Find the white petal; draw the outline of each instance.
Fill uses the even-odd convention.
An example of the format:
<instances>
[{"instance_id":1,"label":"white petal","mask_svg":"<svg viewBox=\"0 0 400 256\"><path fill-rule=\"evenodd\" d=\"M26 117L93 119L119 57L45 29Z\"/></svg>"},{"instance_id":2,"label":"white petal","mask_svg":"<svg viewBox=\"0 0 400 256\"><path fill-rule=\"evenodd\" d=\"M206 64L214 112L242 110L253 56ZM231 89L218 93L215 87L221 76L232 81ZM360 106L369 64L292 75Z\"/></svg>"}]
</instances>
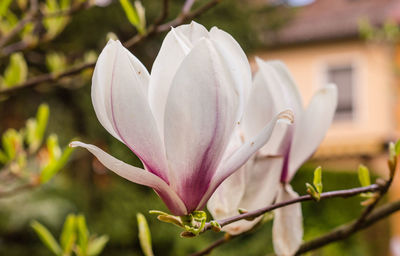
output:
<instances>
[{"instance_id":1,"label":"white petal","mask_svg":"<svg viewBox=\"0 0 400 256\"><path fill-rule=\"evenodd\" d=\"M175 30L178 36L186 43L192 48L194 44L196 44L200 39L209 37L209 33L206 28L202 25L196 22L192 21L190 24L182 25L175 28Z\"/></svg>"},{"instance_id":2,"label":"white petal","mask_svg":"<svg viewBox=\"0 0 400 256\"><path fill-rule=\"evenodd\" d=\"M187 214L186 209L181 199L177 196L175 192L171 190L168 186L162 179L155 175L145 170L130 165L123 162L104 152L104 151L93 145L87 144L81 142L75 141L70 144L71 147L82 147L88 150L106 167L120 176L133 182L139 184L151 187L157 192L166 204L173 214L182 215Z\"/></svg>"},{"instance_id":3,"label":"white petal","mask_svg":"<svg viewBox=\"0 0 400 256\"><path fill-rule=\"evenodd\" d=\"M228 71L233 79L232 83L235 87L238 92L243 95L243 100L239 108L239 112L238 121L242 117L244 109L244 102L248 98L251 87L251 71L249 63L247 58L244 52L240 46L234 38L229 34L215 27L213 27L210 32L210 37L216 47L222 58L226 66L229 67Z\"/></svg>"},{"instance_id":4,"label":"white petal","mask_svg":"<svg viewBox=\"0 0 400 256\"><path fill-rule=\"evenodd\" d=\"M219 185L228 177L237 170L250 159L251 156L267 143L271 136L275 127L280 127L277 129L288 129L292 122L293 118L292 113L288 110L274 117L264 128L258 135L247 141L219 166L218 170L215 174L209 187L203 199L199 204L199 208L206 203L208 199Z\"/></svg>"},{"instance_id":5,"label":"white petal","mask_svg":"<svg viewBox=\"0 0 400 256\"><path fill-rule=\"evenodd\" d=\"M147 84L143 84L148 80L144 78L140 76L149 76L140 68L141 64L137 62L118 41L116 46L115 55L107 72L112 74L108 82L107 87L103 87L104 92L107 103L107 113L111 114L110 119L115 131L124 143L140 158L147 169L168 182L167 172L167 166L163 144L160 138L156 124L147 100ZM136 71L135 67L140 69Z\"/></svg>"},{"instance_id":6,"label":"white petal","mask_svg":"<svg viewBox=\"0 0 400 256\"><path fill-rule=\"evenodd\" d=\"M226 182L229 181L240 173L246 167L245 171L246 177L246 186L244 194L236 191L234 186L230 186L230 193L224 193L225 198L228 197L237 197L241 198L239 204L227 214L224 216L220 216L216 217L212 211L210 211L213 215L214 219L220 219L234 216L238 214L237 209L239 208L243 208L250 211L255 210L270 205L274 200L280 184L280 172L283 162L283 157L270 158L272 157L262 157L258 158L256 157L253 162L252 160L248 161L246 165L226 179L218 188L208 203L208 209L210 210L210 203L221 188L226 189ZM250 230L263 218L261 216L251 221L246 220L235 222L224 227L223 230L233 235L236 235ZM238 187L239 191L242 188Z\"/></svg>"},{"instance_id":7,"label":"white petal","mask_svg":"<svg viewBox=\"0 0 400 256\"><path fill-rule=\"evenodd\" d=\"M265 81L262 74L258 71L255 76L247 104L245 110L241 124L243 128L244 133L247 138L250 138L258 134L263 127L278 113L276 108L274 104L273 94L272 92L273 88L269 86ZM278 97L279 100L279 96L274 96Z\"/></svg>"},{"instance_id":8,"label":"white petal","mask_svg":"<svg viewBox=\"0 0 400 256\"><path fill-rule=\"evenodd\" d=\"M280 183L280 170L282 169L283 161L283 157L274 157L256 156L252 167L246 173L246 188L245 193L239 206L248 210L253 210L270 205L274 200L276 196Z\"/></svg>"},{"instance_id":9,"label":"white petal","mask_svg":"<svg viewBox=\"0 0 400 256\"><path fill-rule=\"evenodd\" d=\"M282 62L278 61L263 61L256 57L256 61L259 67L259 71L263 77L265 85L268 86L270 92L272 96L275 113L277 113L289 108L293 110L295 118L295 124L297 121L297 117L303 110L301 98L298 88L294 82L287 67Z\"/></svg>"},{"instance_id":10,"label":"white petal","mask_svg":"<svg viewBox=\"0 0 400 256\"><path fill-rule=\"evenodd\" d=\"M173 78L186 55L188 54L193 46L193 44L208 33L204 27L196 23L193 22L189 25L183 25L171 30L164 39L160 50L154 62L151 72L151 76L149 88L149 99L150 105L160 130L161 136L163 136L164 128L164 121L165 107L168 95L172 82Z\"/></svg>"},{"instance_id":11,"label":"white petal","mask_svg":"<svg viewBox=\"0 0 400 256\"><path fill-rule=\"evenodd\" d=\"M170 168L171 185L178 193L190 210L194 210L202 196L206 190L225 150L235 126L235 119L237 115L239 95L233 90L219 56L209 39L202 39L195 46L183 62L174 79L167 101L165 117L165 145Z\"/></svg>"},{"instance_id":12,"label":"white petal","mask_svg":"<svg viewBox=\"0 0 400 256\"><path fill-rule=\"evenodd\" d=\"M326 133L332 122L334 116L337 103L337 89L335 85L329 85L316 92L316 93L309 104L306 110L300 117L295 125L295 129L290 153L289 168L289 174L288 181L291 179L297 170L315 151L324 138Z\"/></svg>"},{"instance_id":13,"label":"white petal","mask_svg":"<svg viewBox=\"0 0 400 256\"><path fill-rule=\"evenodd\" d=\"M273 244L275 252L278 256L293 256L296 252L300 246L302 242L303 232L302 215L301 204L297 203L281 208L274 210L273 233ZM299 197L297 193L293 191L290 185L287 184L282 186L278 193L277 200L276 202L282 202Z\"/></svg>"},{"instance_id":14,"label":"white petal","mask_svg":"<svg viewBox=\"0 0 400 256\"><path fill-rule=\"evenodd\" d=\"M118 42L110 40L99 56L98 60L95 67L92 80L91 94L93 106L98 119L105 129L112 135L119 140L122 141L117 133L114 128L114 125L112 121L110 88L112 77L112 68L118 48Z\"/></svg>"},{"instance_id":15,"label":"white petal","mask_svg":"<svg viewBox=\"0 0 400 256\"><path fill-rule=\"evenodd\" d=\"M247 165L243 165L238 171L233 174L222 183L213 194L207 203L207 207L214 219L222 219L233 216L238 214L238 210L243 194L244 196L246 186L245 179L246 171L248 171Z\"/></svg>"}]
</instances>

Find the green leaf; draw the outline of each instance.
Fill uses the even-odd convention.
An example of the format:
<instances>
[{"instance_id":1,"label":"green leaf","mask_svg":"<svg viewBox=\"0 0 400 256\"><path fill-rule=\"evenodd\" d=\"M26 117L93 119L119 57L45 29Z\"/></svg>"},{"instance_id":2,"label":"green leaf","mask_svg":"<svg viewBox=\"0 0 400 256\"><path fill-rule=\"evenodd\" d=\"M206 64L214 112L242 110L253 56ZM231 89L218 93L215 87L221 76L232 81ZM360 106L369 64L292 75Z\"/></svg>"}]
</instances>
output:
<instances>
[{"instance_id":1,"label":"green leaf","mask_svg":"<svg viewBox=\"0 0 400 256\"><path fill-rule=\"evenodd\" d=\"M0 3L0 18L4 16L8 10L9 7L12 1L13 0L1 0Z\"/></svg>"},{"instance_id":2,"label":"green leaf","mask_svg":"<svg viewBox=\"0 0 400 256\"><path fill-rule=\"evenodd\" d=\"M62 255L62 251L59 245L53 236L47 228L38 222L36 221L32 221L31 223L31 227L33 228L41 240L47 248L51 250L54 254L58 256Z\"/></svg>"},{"instance_id":3,"label":"green leaf","mask_svg":"<svg viewBox=\"0 0 400 256\"><path fill-rule=\"evenodd\" d=\"M90 241L88 245L87 251L87 255L90 256L95 256L100 254L103 250L109 240L108 236L107 235L103 235Z\"/></svg>"},{"instance_id":4,"label":"green leaf","mask_svg":"<svg viewBox=\"0 0 400 256\"><path fill-rule=\"evenodd\" d=\"M46 104L41 104L38 109L36 118L37 124L36 135L37 139L41 141L42 140L47 126L50 110L49 111L49 106Z\"/></svg>"},{"instance_id":5,"label":"green leaf","mask_svg":"<svg viewBox=\"0 0 400 256\"><path fill-rule=\"evenodd\" d=\"M15 53L11 55L9 64L5 70L3 80L3 84L7 87L11 87L24 82L26 81L28 73L28 68L22 53Z\"/></svg>"},{"instance_id":6,"label":"green leaf","mask_svg":"<svg viewBox=\"0 0 400 256\"><path fill-rule=\"evenodd\" d=\"M75 148L71 148L67 146L64 150L60 158L53 161L52 161L45 167L42 170L40 174L40 181L41 183L45 183L47 182L64 167Z\"/></svg>"},{"instance_id":7,"label":"green leaf","mask_svg":"<svg viewBox=\"0 0 400 256\"><path fill-rule=\"evenodd\" d=\"M398 140L395 145L395 152L397 156L400 155L400 140Z\"/></svg>"},{"instance_id":8,"label":"green leaf","mask_svg":"<svg viewBox=\"0 0 400 256\"><path fill-rule=\"evenodd\" d=\"M307 192L315 201L319 202L320 198L320 195L311 184L307 183L306 182Z\"/></svg>"},{"instance_id":9,"label":"green leaf","mask_svg":"<svg viewBox=\"0 0 400 256\"><path fill-rule=\"evenodd\" d=\"M360 163L358 170L358 176L360 183L363 187L371 185L370 176L370 175L369 171L367 167L361 164Z\"/></svg>"},{"instance_id":10,"label":"green leaf","mask_svg":"<svg viewBox=\"0 0 400 256\"><path fill-rule=\"evenodd\" d=\"M134 3L139 20L139 25L137 28L140 34L144 34L146 31L146 24L145 9L142 4L141 1L137 0Z\"/></svg>"},{"instance_id":11,"label":"green leaf","mask_svg":"<svg viewBox=\"0 0 400 256\"><path fill-rule=\"evenodd\" d=\"M9 161L9 160L5 153L1 150L0 151L0 163L5 164Z\"/></svg>"},{"instance_id":12,"label":"green leaf","mask_svg":"<svg viewBox=\"0 0 400 256\"><path fill-rule=\"evenodd\" d=\"M316 168L314 172L314 176L313 183L316 189L319 194L323 192L322 175L322 169L320 166Z\"/></svg>"},{"instance_id":13,"label":"green leaf","mask_svg":"<svg viewBox=\"0 0 400 256\"><path fill-rule=\"evenodd\" d=\"M137 214L137 218L139 233L139 239L142 250L145 256L154 256L152 249L151 236L151 235L146 219L144 215L140 213Z\"/></svg>"},{"instance_id":14,"label":"green leaf","mask_svg":"<svg viewBox=\"0 0 400 256\"><path fill-rule=\"evenodd\" d=\"M67 61L65 56L63 53L51 52L46 55L46 65L49 71L50 71L53 73L59 73L63 71L67 68Z\"/></svg>"},{"instance_id":15,"label":"green leaf","mask_svg":"<svg viewBox=\"0 0 400 256\"><path fill-rule=\"evenodd\" d=\"M86 254L88 245L89 232L87 228L85 217L82 215L78 215L76 218L77 229L78 233L78 242L80 249L83 254Z\"/></svg>"},{"instance_id":16,"label":"green leaf","mask_svg":"<svg viewBox=\"0 0 400 256\"><path fill-rule=\"evenodd\" d=\"M70 253L71 253L76 240L76 218L74 214L69 214L66 219L64 223L63 229L60 238L61 246L63 250L64 255L70 255Z\"/></svg>"},{"instance_id":17,"label":"green leaf","mask_svg":"<svg viewBox=\"0 0 400 256\"><path fill-rule=\"evenodd\" d=\"M30 152L34 152L35 151L39 148L42 143L43 139L46 129L48 121L49 115L49 106L46 104L41 104L38 108L37 114L36 115L36 119L28 119L26 123L26 140L29 146Z\"/></svg>"},{"instance_id":18,"label":"green leaf","mask_svg":"<svg viewBox=\"0 0 400 256\"><path fill-rule=\"evenodd\" d=\"M137 12L130 2L130 0L120 0L120 3L130 23L137 29L140 34L143 34L145 31L144 32L145 24L144 10L143 6L139 3L135 5L140 8L140 17Z\"/></svg>"},{"instance_id":19,"label":"green leaf","mask_svg":"<svg viewBox=\"0 0 400 256\"><path fill-rule=\"evenodd\" d=\"M3 134L2 139L2 141L3 149L9 160L13 160L15 157L18 150L22 149L23 144L22 139L22 137L20 133L14 129L9 129Z\"/></svg>"}]
</instances>

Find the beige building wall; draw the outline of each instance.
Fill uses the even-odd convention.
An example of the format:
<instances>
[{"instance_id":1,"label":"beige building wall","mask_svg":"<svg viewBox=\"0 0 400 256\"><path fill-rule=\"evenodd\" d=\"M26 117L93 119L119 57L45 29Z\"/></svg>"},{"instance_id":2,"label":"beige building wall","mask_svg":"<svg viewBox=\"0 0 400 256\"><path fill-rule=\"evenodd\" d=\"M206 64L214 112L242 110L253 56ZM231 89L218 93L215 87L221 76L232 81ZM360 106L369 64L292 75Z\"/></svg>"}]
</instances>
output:
<instances>
[{"instance_id":1,"label":"beige building wall","mask_svg":"<svg viewBox=\"0 0 400 256\"><path fill-rule=\"evenodd\" d=\"M255 69L254 57L257 56L265 60L281 60L287 65L299 87L303 97L305 107L315 91L326 83L327 66L332 65L350 64L354 70L354 82L353 101L354 115L352 121L334 121L334 122L316 155L326 157L337 155L353 155L373 153L380 151L383 142L393 139L396 122L395 114L397 95L395 84L394 65L394 50L387 45L366 43L361 41L349 41L345 42L335 42L323 44L316 44L255 52L249 61Z\"/></svg>"}]
</instances>

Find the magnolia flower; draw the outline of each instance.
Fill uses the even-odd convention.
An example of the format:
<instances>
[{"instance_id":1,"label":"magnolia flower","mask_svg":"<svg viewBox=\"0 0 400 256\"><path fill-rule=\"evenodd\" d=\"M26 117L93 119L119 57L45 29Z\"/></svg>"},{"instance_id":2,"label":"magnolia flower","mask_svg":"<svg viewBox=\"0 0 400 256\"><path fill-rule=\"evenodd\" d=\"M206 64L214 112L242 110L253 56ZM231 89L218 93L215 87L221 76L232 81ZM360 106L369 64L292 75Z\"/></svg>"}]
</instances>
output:
<instances>
[{"instance_id":1,"label":"magnolia flower","mask_svg":"<svg viewBox=\"0 0 400 256\"><path fill-rule=\"evenodd\" d=\"M262 127L254 137L248 139L239 147L231 151L227 151L233 132L240 122L245 98L251 85L251 74L247 58L238 43L227 33L214 27L209 32L201 25L193 22L189 25L183 25L171 30L163 41L160 51L153 65L150 75L140 61L117 41L110 41L100 55L94 71L92 87L92 101L97 117L106 130L132 150L142 161L144 170L127 164L106 153L95 146L73 141L72 146L80 146L86 148L100 160L108 169L133 182L153 188L174 215L185 215L195 210L201 210L221 182L229 176L248 160L253 154L267 142L276 124L286 123L284 114L278 115L269 123Z\"/></svg>"},{"instance_id":2,"label":"magnolia flower","mask_svg":"<svg viewBox=\"0 0 400 256\"><path fill-rule=\"evenodd\" d=\"M263 147L238 171L221 184L208 203L208 208L215 219L230 217L237 214L237 208L244 208L251 211L272 203L274 199L279 202L298 197L297 193L293 191L289 183L297 170L313 153L321 142L332 121L337 103L337 88L333 85L327 85L317 91L306 109L303 108L299 92L289 72L283 63L276 61L266 62L256 58L259 70L255 76L249 102L242 122L243 126L242 133L251 135L251 130L255 130L264 123L272 118L274 114L284 109L289 108L293 110L295 119L294 125L285 130L279 129L274 132L270 141ZM273 240L275 252L279 255L289 256L295 253L302 241L303 232L302 221L301 204L296 204L275 210L275 217L273 227ZM260 217L252 221L241 221L225 226L224 230L234 235L244 232L252 228L261 218Z\"/></svg>"}]
</instances>

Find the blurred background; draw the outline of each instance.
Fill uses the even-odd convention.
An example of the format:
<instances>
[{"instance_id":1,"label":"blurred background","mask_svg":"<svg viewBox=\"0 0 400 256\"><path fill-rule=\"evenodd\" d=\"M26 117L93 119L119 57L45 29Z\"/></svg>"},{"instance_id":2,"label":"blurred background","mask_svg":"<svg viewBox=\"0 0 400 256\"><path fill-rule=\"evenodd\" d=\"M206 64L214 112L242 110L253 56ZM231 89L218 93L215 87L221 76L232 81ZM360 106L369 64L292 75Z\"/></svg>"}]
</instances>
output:
<instances>
[{"instance_id":1,"label":"blurred background","mask_svg":"<svg viewBox=\"0 0 400 256\"><path fill-rule=\"evenodd\" d=\"M400 0L300 0L284 1L262 0L224 0L194 20L209 28L216 26L230 33L248 54L250 63L256 72L254 57L258 56L264 60L280 59L286 63L299 87L306 106L315 90L327 83L336 83L339 90L339 102L334 122L323 143L312 159L297 174L292 184L299 194L306 194L305 183L312 180L314 168L320 164L323 168L324 191L358 187L357 166L362 162L373 171L375 177L386 177L387 143L398 138L400 108L399 98L400 50L399 46ZM57 134L59 146L64 147L74 138L99 146L116 157L134 165L140 166L138 159L122 144L107 133L97 120L91 103L90 90L91 68L60 78L56 76L66 70L95 61L107 41L107 37L117 37L124 43L141 29L132 25L119 1L94 1L42 23L28 22L20 33L6 43L2 43L15 25L29 14L29 0L0 0L0 72L2 76L0 90L0 135L10 128L20 129L26 126L26 119L35 116L40 103L48 103L50 110L46 135ZM152 190L129 182L108 171L86 150L76 150L60 173L44 185L10 196L0 198L0 255L52 255L39 240L29 223L33 220L41 221L57 238L68 213L83 213L86 217L88 226L92 233L107 234L110 240L101 255L143 255L139 245L136 215L139 211L146 215L151 230L155 255L187 255L203 248L222 235L210 232L192 239L179 238L180 229L156 220L148 211L154 209L168 211ZM341 242L332 244L310 254L323 256L344 255L400 255L400 215L397 214ZM360 196L347 199L330 199L319 203L309 202L303 203L305 234L304 239L309 240L357 217L363 209ZM212 255L242 255L255 256L272 254L271 223L267 223L248 234L215 250ZM166 33L147 38L129 49L150 69ZM152 24L162 10L162 2L157 0L143 0L147 23ZM39 1L40 8L65 11L62 6L72 3L66 0ZM168 19L174 19L181 11L184 1L172 0ZM44 74L52 74L55 78L30 86L25 84ZM396 181L390 192L390 200L399 198L400 187ZM19 76L9 75L12 64ZM194 3L194 8L208 2L201 0ZM43 157L43 152L39 151L33 158Z\"/></svg>"}]
</instances>

